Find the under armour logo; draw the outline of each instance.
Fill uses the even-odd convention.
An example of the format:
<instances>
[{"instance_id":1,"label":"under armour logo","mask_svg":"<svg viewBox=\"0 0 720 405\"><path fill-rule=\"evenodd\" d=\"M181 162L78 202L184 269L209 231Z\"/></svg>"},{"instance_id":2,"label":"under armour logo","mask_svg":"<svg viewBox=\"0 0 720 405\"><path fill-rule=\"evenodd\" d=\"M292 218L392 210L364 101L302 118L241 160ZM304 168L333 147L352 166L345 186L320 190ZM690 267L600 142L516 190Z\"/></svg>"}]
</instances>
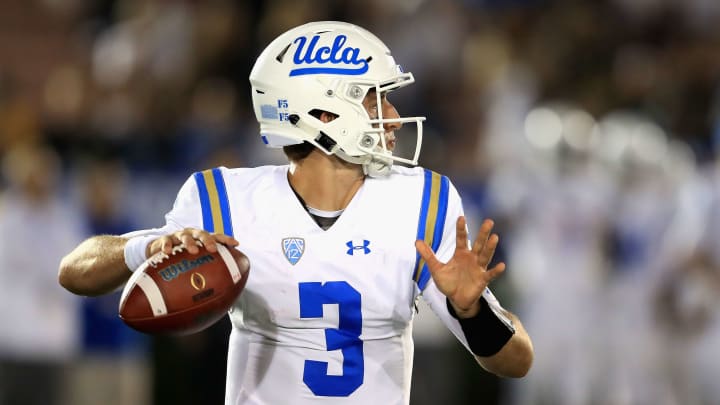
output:
<instances>
[{"instance_id":1,"label":"under armour logo","mask_svg":"<svg viewBox=\"0 0 720 405\"><path fill-rule=\"evenodd\" d=\"M346 253L349 255L354 255L355 250L362 250L364 254L368 255L371 251L368 247L370 243L371 242L367 240L363 240L362 244L355 245L352 240L347 242L346 241L346 246L349 248Z\"/></svg>"}]
</instances>

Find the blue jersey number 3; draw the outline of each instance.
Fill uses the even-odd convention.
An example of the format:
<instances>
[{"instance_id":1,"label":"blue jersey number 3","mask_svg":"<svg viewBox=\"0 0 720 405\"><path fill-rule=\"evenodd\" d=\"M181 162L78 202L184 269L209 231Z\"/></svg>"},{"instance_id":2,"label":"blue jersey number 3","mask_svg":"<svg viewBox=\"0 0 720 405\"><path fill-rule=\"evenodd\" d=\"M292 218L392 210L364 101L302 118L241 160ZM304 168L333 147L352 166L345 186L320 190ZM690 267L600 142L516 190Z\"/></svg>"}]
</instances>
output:
<instances>
[{"instance_id":1,"label":"blue jersey number 3","mask_svg":"<svg viewBox=\"0 0 720 405\"><path fill-rule=\"evenodd\" d=\"M328 362L305 360L304 367L303 381L316 396L346 397L353 393L363 383L364 373L363 343L360 337L362 328L361 299L361 294L346 282L342 281L325 282L309 282L299 283L300 318L323 318L323 304L339 304L339 325L337 329L325 329L325 335L327 350L341 350L344 359L342 375L328 375Z\"/></svg>"}]
</instances>

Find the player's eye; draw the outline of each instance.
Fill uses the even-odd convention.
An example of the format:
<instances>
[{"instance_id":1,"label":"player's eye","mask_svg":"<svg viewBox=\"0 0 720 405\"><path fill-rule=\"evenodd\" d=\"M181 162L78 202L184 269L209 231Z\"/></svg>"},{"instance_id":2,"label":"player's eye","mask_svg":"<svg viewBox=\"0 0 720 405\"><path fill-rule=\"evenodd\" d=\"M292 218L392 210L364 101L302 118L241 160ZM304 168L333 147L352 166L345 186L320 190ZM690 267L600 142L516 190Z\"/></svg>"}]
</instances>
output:
<instances>
[{"instance_id":1,"label":"player's eye","mask_svg":"<svg viewBox=\"0 0 720 405\"><path fill-rule=\"evenodd\" d=\"M373 105L369 105L368 108L368 113L371 119L375 119L378 115L378 108L377 104Z\"/></svg>"}]
</instances>

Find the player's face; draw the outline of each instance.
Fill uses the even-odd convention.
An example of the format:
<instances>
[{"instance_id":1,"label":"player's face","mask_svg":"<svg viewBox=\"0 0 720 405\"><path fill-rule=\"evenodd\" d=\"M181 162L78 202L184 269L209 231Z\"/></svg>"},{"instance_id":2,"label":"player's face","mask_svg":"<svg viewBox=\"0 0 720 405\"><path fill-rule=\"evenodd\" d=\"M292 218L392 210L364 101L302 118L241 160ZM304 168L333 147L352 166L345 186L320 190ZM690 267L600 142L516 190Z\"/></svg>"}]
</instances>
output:
<instances>
[{"instance_id":1,"label":"player's face","mask_svg":"<svg viewBox=\"0 0 720 405\"><path fill-rule=\"evenodd\" d=\"M378 106L376 91L374 90L370 90L363 100L363 105L367 111L371 119L375 119L378 118L379 109L382 108L382 117L385 119L390 119L399 118L399 114L393 105L388 101L386 93L381 93L380 101L381 105ZM384 123L386 148L390 151L393 151L396 144L396 140L394 132L402 127L402 123Z\"/></svg>"}]
</instances>

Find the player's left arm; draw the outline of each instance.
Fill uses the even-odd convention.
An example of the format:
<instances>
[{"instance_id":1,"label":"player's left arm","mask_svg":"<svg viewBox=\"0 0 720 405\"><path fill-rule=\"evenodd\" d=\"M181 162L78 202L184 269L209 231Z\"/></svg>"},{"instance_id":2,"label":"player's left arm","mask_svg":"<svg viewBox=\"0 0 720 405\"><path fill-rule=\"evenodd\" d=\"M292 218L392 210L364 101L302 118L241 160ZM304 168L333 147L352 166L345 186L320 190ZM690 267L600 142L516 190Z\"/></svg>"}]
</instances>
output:
<instances>
[{"instance_id":1,"label":"player's left arm","mask_svg":"<svg viewBox=\"0 0 720 405\"><path fill-rule=\"evenodd\" d=\"M416 248L426 263L432 278L434 288L444 295L448 312L459 324L468 346L482 367L495 374L506 377L521 377L527 374L533 361L534 353L530 337L517 316L503 309L487 288L490 282L504 272L505 264L501 262L489 268L499 240L499 235L492 233L493 221L485 220L480 228L477 237L470 247L468 243L468 234L464 216L459 216L455 225L455 248L452 257L445 263L441 262L429 246L422 240L416 241ZM437 303L433 307L438 312Z\"/></svg>"},{"instance_id":2,"label":"player's left arm","mask_svg":"<svg viewBox=\"0 0 720 405\"><path fill-rule=\"evenodd\" d=\"M531 339L518 317L510 312L503 309L503 314L512 322L515 332L511 338L502 347L496 354L488 356L481 356L475 355L475 358L482 367L490 372L502 377L510 377L517 378L524 377L529 371L533 362L534 356L534 351Z\"/></svg>"}]
</instances>

